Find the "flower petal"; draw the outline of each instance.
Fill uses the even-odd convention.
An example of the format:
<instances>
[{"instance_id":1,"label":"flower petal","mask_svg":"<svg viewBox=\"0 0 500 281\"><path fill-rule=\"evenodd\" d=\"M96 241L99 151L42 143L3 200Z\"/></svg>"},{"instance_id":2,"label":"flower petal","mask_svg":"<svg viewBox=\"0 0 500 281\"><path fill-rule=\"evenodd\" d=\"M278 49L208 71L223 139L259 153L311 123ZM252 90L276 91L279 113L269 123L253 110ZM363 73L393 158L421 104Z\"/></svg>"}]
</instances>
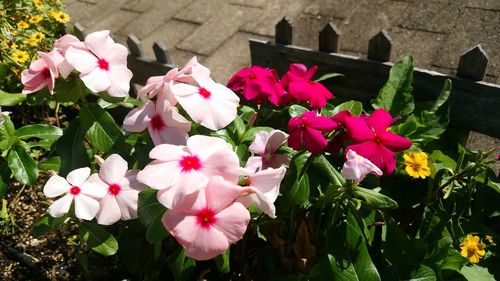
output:
<instances>
[{"instance_id":1,"label":"flower petal","mask_svg":"<svg viewBox=\"0 0 500 281\"><path fill-rule=\"evenodd\" d=\"M223 233L230 243L234 243L241 239L247 228L250 219L250 215L248 210L239 202L235 202L215 215L216 220L212 227L214 227Z\"/></svg>"},{"instance_id":2,"label":"flower petal","mask_svg":"<svg viewBox=\"0 0 500 281\"><path fill-rule=\"evenodd\" d=\"M99 211L96 216L98 223L102 225L110 225L120 220L121 212L118 204L114 195L108 194L100 200L100 206Z\"/></svg>"},{"instance_id":3,"label":"flower petal","mask_svg":"<svg viewBox=\"0 0 500 281\"><path fill-rule=\"evenodd\" d=\"M87 167L82 167L84 168L79 168L72 171L66 176L67 181L73 186L77 186L80 187L83 185L90 175L91 170Z\"/></svg>"},{"instance_id":4,"label":"flower petal","mask_svg":"<svg viewBox=\"0 0 500 281\"><path fill-rule=\"evenodd\" d=\"M52 203L48 210L49 214L54 217L60 217L67 213L68 213L69 210L71 206L71 204L73 200L73 195L69 194L68 194L57 200Z\"/></svg>"},{"instance_id":5,"label":"flower petal","mask_svg":"<svg viewBox=\"0 0 500 281\"><path fill-rule=\"evenodd\" d=\"M44 187L43 192L47 197L55 197L69 191L71 187L67 180L57 175L55 175L49 178Z\"/></svg>"},{"instance_id":6,"label":"flower petal","mask_svg":"<svg viewBox=\"0 0 500 281\"><path fill-rule=\"evenodd\" d=\"M86 220L92 220L95 216L97 213L99 209L99 202L91 197L85 195L81 193L81 194L78 195L74 197L75 203L75 214L78 218Z\"/></svg>"},{"instance_id":7,"label":"flower petal","mask_svg":"<svg viewBox=\"0 0 500 281\"><path fill-rule=\"evenodd\" d=\"M123 127L126 131L131 132L141 132L146 129L151 118L155 113L154 103L149 100L147 102L140 106L130 111L125 118L123 123Z\"/></svg>"}]
</instances>

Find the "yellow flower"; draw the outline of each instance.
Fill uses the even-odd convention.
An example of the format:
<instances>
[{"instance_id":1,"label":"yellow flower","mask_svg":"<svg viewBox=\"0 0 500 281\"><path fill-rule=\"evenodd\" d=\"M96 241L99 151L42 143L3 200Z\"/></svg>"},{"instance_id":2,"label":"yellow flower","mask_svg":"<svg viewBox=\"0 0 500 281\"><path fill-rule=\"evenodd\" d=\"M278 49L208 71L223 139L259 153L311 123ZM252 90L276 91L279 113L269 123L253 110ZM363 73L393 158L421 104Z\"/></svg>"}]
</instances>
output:
<instances>
[{"instance_id":1,"label":"yellow flower","mask_svg":"<svg viewBox=\"0 0 500 281\"><path fill-rule=\"evenodd\" d=\"M485 251L484 249L486 245L480 242L480 240L479 236L474 236L470 234L468 234L466 238L462 242L460 246L461 250L461 255L466 258L472 263L478 263L481 258L485 255Z\"/></svg>"},{"instance_id":2,"label":"yellow flower","mask_svg":"<svg viewBox=\"0 0 500 281\"><path fill-rule=\"evenodd\" d=\"M30 18L29 22L35 24L36 24L43 20L43 17L39 15L34 15Z\"/></svg>"},{"instance_id":3,"label":"yellow flower","mask_svg":"<svg viewBox=\"0 0 500 281\"><path fill-rule=\"evenodd\" d=\"M19 62L17 63L22 63L26 62L29 58L29 54L25 51L16 51L12 56L14 61Z\"/></svg>"},{"instance_id":4,"label":"yellow flower","mask_svg":"<svg viewBox=\"0 0 500 281\"><path fill-rule=\"evenodd\" d=\"M424 152L411 152L403 155L404 161L405 169L408 174L412 177L417 178L422 177L420 178L424 179L430 175L431 171L428 164L428 155Z\"/></svg>"},{"instance_id":5,"label":"yellow flower","mask_svg":"<svg viewBox=\"0 0 500 281\"><path fill-rule=\"evenodd\" d=\"M17 23L17 27L18 26L22 28L25 29L29 27L29 24L28 23L24 21L21 21Z\"/></svg>"},{"instance_id":6,"label":"yellow flower","mask_svg":"<svg viewBox=\"0 0 500 281\"><path fill-rule=\"evenodd\" d=\"M485 239L491 244L494 243L493 238L491 235L486 235Z\"/></svg>"},{"instance_id":7,"label":"yellow flower","mask_svg":"<svg viewBox=\"0 0 500 281\"><path fill-rule=\"evenodd\" d=\"M29 38L23 41L23 43L31 46L34 47L38 46L39 42L39 41L32 37L30 38Z\"/></svg>"},{"instance_id":8,"label":"yellow flower","mask_svg":"<svg viewBox=\"0 0 500 281\"><path fill-rule=\"evenodd\" d=\"M37 42L41 42L45 37L45 35L44 34L40 32L36 32L30 39L32 38L36 40Z\"/></svg>"},{"instance_id":9,"label":"yellow flower","mask_svg":"<svg viewBox=\"0 0 500 281\"><path fill-rule=\"evenodd\" d=\"M33 2L37 9L43 9L44 6L42 0L33 0Z\"/></svg>"},{"instance_id":10,"label":"yellow flower","mask_svg":"<svg viewBox=\"0 0 500 281\"><path fill-rule=\"evenodd\" d=\"M66 13L62 11L58 11L54 12L51 12L50 15L51 16L57 21L61 23L68 23L66 22L70 21L70 16Z\"/></svg>"},{"instance_id":11,"label":"yellow flower","mask_svg":"<svg viewBox=\"0 0 500 281\"><path fill-rule=\"evenodd\" d=\"M17 49L18 47L19 46L15 43L12 43L10 47L12 49Z\"/></svg>"}]
</instances>

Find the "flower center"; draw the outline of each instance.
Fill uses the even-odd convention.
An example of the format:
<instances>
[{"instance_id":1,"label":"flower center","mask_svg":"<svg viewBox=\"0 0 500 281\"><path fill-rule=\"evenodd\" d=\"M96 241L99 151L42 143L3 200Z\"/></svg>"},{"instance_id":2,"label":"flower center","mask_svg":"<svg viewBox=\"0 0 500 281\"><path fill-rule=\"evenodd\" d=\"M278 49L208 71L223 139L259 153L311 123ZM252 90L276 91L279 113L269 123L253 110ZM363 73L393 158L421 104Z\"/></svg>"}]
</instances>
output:
<instances>
[{"instance_id":1,"label":"flower center","mask_svg":"<svg viewBox=\"0 0 500 281\"><path fill-rule=\"evenodd\" d=\"M211 95L211 93L209 91L204 88L199 88L198 93L205 99L209 99Z\"/></svg>"},{"instance_id":2,"label":"flower center","mask_svg":"<svg viewBox=\"0 0 500 281\"><path fill-rule=\"evenodd\" d=\"M45 67L42 71L42 75L46 78L50 78L51 76L50 69L47 67Z\"/></svg>"},{"instance_id":3,"label":"flower center","mask_svg":"<svg viewBox=\"0 0 500 281\"><path fill-rule=\"evenodd\" d=\"M205 207L205 208L201 210L196 214L197 218L197 223L201 225L201 227L205 228L209 228L212 224L216 222L217 218L216 220L215 214L212 210L207 207Z\"/></svg>"},{"instance_id":4,"label":"flower center","mask_svg":"<svg viewBox=\"0 0 500 281\"><path fill-rule=\"evenodd\" d=\"M197 170L201 169L201 162L197 156L185 156L181 159L180 163L181 169L182 167L182 172L185 172L193 170Z\"/></svg>"},{"instance_id":5,"label":"flower center","mask_svg":"<svg viewBox=\"0 0 500 281\"><path fill-rule=\"evenodd\" d=\"M98 62L98 67L103 70L108 71L109 69L109 63L104 59L99 59Z\"/></svg>"},{"instance_id":6,"label":"flower center","mask_svg":"<svg viewBox=\"0 0 500 281\"><path fill-rule=\"evenodd\" d=\"M250 78L248 79L253 79L251 80L256 79L256 75L252 72L248 77Z\"/></svg>"},{"instance_id":7,"label":"flower center","mask_svg":"<svg viewBox=\"0 0 500 281\"><path fill-rule=\"evenodd\" d=\"M70 188L70 194L74 195L74 196L78 195L81 191L81 190L78 186L74 186Z\"/></svg>"},{"instance_id":8,"label":"flower center","mask_svg":"<svg viewBox=\"0 0 500 281\"><path fill-rule=\"evenodd\" d=\"M108 193L115 196L119 194L121 190L122 189L120 185L116 184L113 184L109 185L108 189Z\"/></svg>"},{"instance_id":9,"label":"flower center","mask_svg":"<svg viewBox=\"0 0 500 281\"><path fill-rule=\"evenodd\" d=\"M150 123L153 129L157 131L160 130L164 129L166 126L165 122L164 122L162 117L158 114L156 114L151 118Z\"/></svg>"}]
</instances>

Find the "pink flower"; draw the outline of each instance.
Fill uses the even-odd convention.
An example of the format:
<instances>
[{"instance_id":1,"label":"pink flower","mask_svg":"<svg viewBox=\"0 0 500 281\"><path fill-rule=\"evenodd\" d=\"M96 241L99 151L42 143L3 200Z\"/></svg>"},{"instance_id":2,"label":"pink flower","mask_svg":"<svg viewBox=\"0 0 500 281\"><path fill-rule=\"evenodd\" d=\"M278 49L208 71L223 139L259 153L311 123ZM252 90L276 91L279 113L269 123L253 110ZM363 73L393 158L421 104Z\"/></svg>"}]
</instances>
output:
<instances>
[{"instance_id":1,"label":"pink flower","mask_svg":"<svg viewBox=\"0 0 500 281\"><path fill-rule=\"evenodd\" d=\"M149 100L139 107L134 109L128 113L124 120L124 130L131 132L141 132L148 128L151 137L155 145L166 143L180 145L184 145L188 136L188 133L191 128L191 123L178 113L176 108L170 105L169 101L163 100L158 100L156 105L151 101Z\"/></svg>"},{"instance_id":2,"label":"pink flower","mask_svg":"<svg viewBox=\"0 0 500 281\"><path fill-rule=\"evenodd\" d=\"M222 139L200 135L196 135L189 138L186 146L165 144L159 145L152 149L149 155L154 160L143 169L138 175L138 180L148 186L161 191L158 194L158 200L169 209L177 202L187 195L197 191L204 187L211 176L221 176L226 180L233 183L237 183L239 176L239 160L236 154L232 150L231 146Z\"/></svg>"},{"instance_id":3,"label":"pink flower","mask_svg":"<svg viewBox=\"0 0 500 281\"><path fill-rule=\"evenodd\" d=\"M289 135L279 130L273 130L269 132L263 131L259 132L255 135L254 140L249 147L249 151L261 156L253 156L248 158L247 162L246 167L254 171L264 169L266 169L270 167L274 168L278 168L283 165L288 166L290 159L288 156L280 154L275 153L279 148L286 140Z\"/></svg>"},{"instance_id":4,"label":"pink flower","mask_svg":"<svg viewBox=\"0 0 500 281\"><path fill-rule=\"evenodd\" d=\"M304 146L309 152L319 154L325 149L328 143L322 133L330 132L336 128L336 123L330 119L322 116L317 116L314 111L304 112L300 117L294 117L289 120L288 129L290 135L288 139L288 145L295 150L301 150Z\"/></svg>"},{"instance_id":5,"label":"pink flower","mask_svg":"<svg viewBox=\"0 0 500 281\"><path fill-rule=\"evenodd\" d=\"M348 110L344 110L340 112L331 117L332 121L333 121L337 124L336 131L337 135L329 142L327 147L326 150L327 151L331 153L336 153L340 152L341 149L344 144L348 139L346 134L345 133L345 118L348 117L352 116L350 112Z\"/></svg>"},{"instance_id":6,"label":"pink flower","mask_svg":"<svg viewBox=\"0 0 500 281\"><path fill-rule=\"evenodd\" d=\"M234 201L240 194L240 188L232 183L224 180L222 177L215 176L210 178L204 187L197 192L185 197L183 201L175 205L163 215L162 222L166 228L185 249L186 256L191 257L197 260L206 260L211 259L226 251L230 244L234 243L241 239L245 232L250 219L250 215L247 209L240 203Z\"/></svg>"},{"instance_id":7,"label":"pink flower","mask_svg":"<svg viewBox=\"0 0 500 281\"><path fill-rule=\"evenodd\" d=\"M382 170L385 175L391 174L394 170L396 165L396 157L394 153L408 149L412 146L412 142L405 138L391 132L387 131L392 122L392 117L386 110L380 109L376 109L370 116L364 117L345 117L345 124L349 138L354 142L346 148L346 151L351 150L366 158Z\"/></svg>"},{"instance_id":8,"label":"pink flower","mask_svg":"<svg viewBox=\"0 0 500 281\"><path fill-rule=\"evenodd\" d=\"M243 203L246 207L254 205L270 217L275 219L275 208L274 203L279 194L279 188L284 176L286 172L286 168L282 166L277 169L269 168L253 173L249 173L246 179L247 183L247 187L243 187L242 195L236 201ZM245 170L249 172L252 170Z\"/></svg>"},{"instance_id":9,"label":"pink flower","mask_svg":"<svg viewBox=\"0 0 500 281\"><path fill-rule=\"evenodd\" d=\"M72 202L75 201L75 216L81 219L88 220L93 219L99 210L99 204L98 199L102 198L106 193L106 190L96 184L89 181L88 180L90 173L90 168L85 167L74 170L67 175L66 179L63 178L57 175L52 176L46 183L43 191L46 196L50 198L59 196L63 194L65 195L52 203L48 210L52 217L61 217L69 211Z\"/></svg>"},{"instance_id":10,"label":"pink flower","mask_svg":"<svg viewBox=\"0 0 500 281\"><path fill-rule=\"evenodd\" d=\"M67 49L71 46L80 49L84 50L88 50L84 42L82 42L76 37L70 34L66 34L54 42L54 49L58 51L62 56L65 56ZM65 59L59 66L59 72L62 78L66 79L73 70L73 66Z\"/></svg>"},{"instance_id":11,"label":"pink flower","mask_svg":"<svg viewBox=\"0 0 500 281\"><path fill-rule=\"evenodd\" d=\"M127 67L127 58L128 52L127 48L122 45L115 43L109 35L109 30L104 30L89 34L85 39L85 46L89 49L86 50L71 46L66 51L65 56L67 60L76 70L80 72L80 77L85 84L92 92L97 93L106 90L111 97L126 97L130 88L130 81L132 77L132 73Z\"/></svg>"},{"instance_id":12,"label":"pink flower","mask_svg":"<svg viewBox=\"0 0 500 281\"><path fill-rule=\"evenodd\" d=\"M248 100L255 100L256 104L261 104L269 100L273 104L277 106L279 105L279 101L281 97L285 92L279 81L275 70L268 69L257 66L253 66L251 67L242 69L232 76L227 85L231 90L236 91L242 90L243 96Z\"/></svg>"},{"instance_id":13,"label":"pink flower","mask_svg":"<svg viewBox=\"0 0 500 281\"><path fill-rule=\"evenodd\" d=\"M333 98L333 94L320 83L310 80L317 70L317 66L314 66L308 70L306 66L302 64L291 64L287 73L282 78L281 82L289 94L299 101L304 102L309 102L309 105L314 108L321 108L325 107L328 100Z\"/></svg>"},{"instance_id":14,"label":"pink flower","mask_svg":"<svg viewBox=\"0 0 500 281\"><path fill-rule=\"evenodd\" d=\"M121 220L128 220L137 218L138 198L139 191L144 187L136 179L139 170L132 170L128 171L128 167L127 163L122 157L117 154L111 154L104 162L101 166L98 174L95 174L90 177L89 181L100 185L102 189L106 190L107 194L100 200L100 208L96 216L98 224L109 225Z\"/></svg>"},{"instance_id":15,"label":"pink flower","mask_svg":"<svg viewBox=\"0 0 500 281\"><path fill-rule=\"evenodd\" d=\"M353 150L348 150L346 154L347 159L342 168L341 173L345 179L354 180L355 184L359 184L363 180L367 174L372 173L382 177L382 171L375 165L367 159L359 155Z\"/></svg>"},{"instance_id":16,"label":"pink flower","mask_svg":"<svg viewBox=\"0 0 500 281\"><path fill-rule=\"evenodd\" d=\"M239 99L233 91L221 84L215 82L204 73L193 72L191 76L200 87L195 86L183 83L174 83L171 81L169 85L174 96L182 107L194 121L211 130L218 130L223 128L233 121L236 116ZM192 68L193 71L196 69Z\"/></svg>"},{"instance_id":17,"label":"pink flower","mask_svg":"<svg viewBox=\"0 0 500 281\"><path fill-rule=\"evenodd\" d=\"M47 86L52 95L55 83L55 79L59 77L58 68L65 58L56 51L51 51L50 53L38 52L40 59L32 62L29 69L25 70L21 73L21 81L24 86L22 91L24 94L28 94L36 92Z\"/></svg>"}]
</instances>

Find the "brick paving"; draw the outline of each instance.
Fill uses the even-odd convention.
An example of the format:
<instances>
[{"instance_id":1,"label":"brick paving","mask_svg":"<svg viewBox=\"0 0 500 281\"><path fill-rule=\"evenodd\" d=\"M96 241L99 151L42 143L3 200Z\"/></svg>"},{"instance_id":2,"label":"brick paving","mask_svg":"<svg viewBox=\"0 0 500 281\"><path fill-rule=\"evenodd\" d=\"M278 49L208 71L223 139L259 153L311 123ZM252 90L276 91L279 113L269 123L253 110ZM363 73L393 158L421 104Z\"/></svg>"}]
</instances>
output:
<instances>
[{"instance_id":1,"label":"brick paving","mask_svg":"<svg viewBox=\"0 0 500 281\"><path fill-rule=\"evenodd\" d=\"M387 30L393 39L392 61L409 54L414 56L416 66L446 73L454 73L460 54L480 43L490 58L485 81L500 83L500 0L287 0L66 0L67 8L73 23L78 22L91 31L109 28L117 41L124 43L128 34L132 33L142 40L146 55L152 58L153 54L151 47L154 41L162 41L168 48L174 63L181 65L194 55L211 69L215 80L225 84L231 74L243 67L250 65L248 37L271 40L274 35L274 25L284 16L290 17L294 28L294 45L317 48L318 33L328 21L335 23L342 33L341 48L342 53L366 56L369 38L382 29ZM500 147L498 140L495 146Z\"/></svg>"}]
</instances>

